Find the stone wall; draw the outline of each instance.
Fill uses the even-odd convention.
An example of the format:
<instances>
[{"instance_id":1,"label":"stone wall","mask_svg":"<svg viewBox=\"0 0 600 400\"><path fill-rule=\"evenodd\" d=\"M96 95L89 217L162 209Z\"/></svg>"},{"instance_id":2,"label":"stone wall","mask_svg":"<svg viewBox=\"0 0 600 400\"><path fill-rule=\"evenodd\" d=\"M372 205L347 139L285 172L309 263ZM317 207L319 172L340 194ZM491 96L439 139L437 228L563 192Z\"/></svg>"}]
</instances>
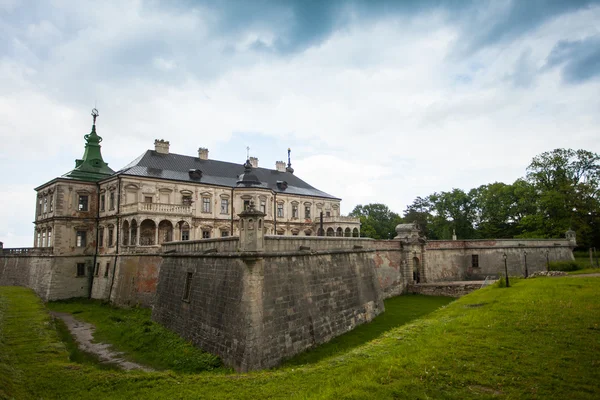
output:
<instances>
[{"instance_id":1,"label":"stone wall","mask_svg":"<svg viewBox=\"0 0 600 400\"><path fill-rule=\"evenodd\" d=\"M253 258L230 254L196 255L164 254L153 313L153 319L171 329L207 351L217 354L229 365L240 371L273 367L285 359L348 331L360 324L369 321L384 310L382 293L378 284L371 250L316 253L297 252L293 254L262 253ZM189 299L184 298L187 276L191 277Z\"/></svg>"},{"instance_id":2,"label":"stone wall","mask_svg":"<svg viewBox=\"0 0 600 400\"><path fill-rule=\"evenodd\" d=\"M476 282L478 283L456 282L450 282L442 283L444 282L432 283L423 283L416 285L408 285L406 292L412 294L419 294L433 296L442 296L459 298L476 290L482 288L482 282Z\"/></svg>"},{"instance_id":3,"label":"stone wall","mask_svg":"<svg viewBox=\"0 0 600 400\"><path fill-rule=\"evenodd\" d=\"M0 286L24 286L33 289L42 299L47 300L51 277L51 268L53 260L52 256L30 255L0 255Z\"/></svg>"},{"instance_id":4,"label":"stone wall","mask_svg":"<svg viewBox=\"0 0 600 400\"><path fill-rule=\"evenodd\" d=\"M546 270L547 261L553 261L574 260L570 241L563 239L499 239L497 240L441 241L429 241L426 246L426 255L428 266L428 282L464 280L483 279L487 276L497 277L505 271L503 254L507 254L507 264L509 275L517 275L521 276L525 274L525 252L527 252L527 269L529 273ZM477 256L478 266L474 266L473 255Z\"/></svg>"},{"instance_id":5,"label":"stone wall","mask_svg":"<svg viewBox=\"0 0 600 400\"><path fill-rule=\"evenodd\" d=\"M133 306L138 305L146 307L151 307L154 301L162 257L159 255L143 254L141 255L129 255L97 257L98 273L93 277L92 298L105 300L109 300L116 305L125 306ZM105 273L108 267L108 274Z\"/></svg>"}]
</instances>

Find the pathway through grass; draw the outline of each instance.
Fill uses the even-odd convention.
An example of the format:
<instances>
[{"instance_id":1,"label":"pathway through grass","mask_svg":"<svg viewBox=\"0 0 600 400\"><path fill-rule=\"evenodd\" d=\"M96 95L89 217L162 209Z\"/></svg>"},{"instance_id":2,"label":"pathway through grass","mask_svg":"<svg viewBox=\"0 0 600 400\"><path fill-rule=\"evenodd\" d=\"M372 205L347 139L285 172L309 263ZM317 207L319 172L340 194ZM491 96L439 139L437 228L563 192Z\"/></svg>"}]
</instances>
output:
<instances>
[{"instance_id":1,"label":"pathway through grass","mask_svg":"<svg viewBox=\"0 0 600 400\"><path fill-rule=\"evenodd\" d=\"M169 372L108 371L70 362L43 305L31 291L21 288L0 288L0 398L91 399L122 398L168 399L258 399L427 399L535 398L544 399L599 399L600 393L600 278L577 278L566 277L518 280L509 288L486 287L460 299L424 317L387 331L382 335L341 354L329 356L313 363L245 374L229 374L209 372L198 374L180 374Z\"/></svg>"}]
</instances>

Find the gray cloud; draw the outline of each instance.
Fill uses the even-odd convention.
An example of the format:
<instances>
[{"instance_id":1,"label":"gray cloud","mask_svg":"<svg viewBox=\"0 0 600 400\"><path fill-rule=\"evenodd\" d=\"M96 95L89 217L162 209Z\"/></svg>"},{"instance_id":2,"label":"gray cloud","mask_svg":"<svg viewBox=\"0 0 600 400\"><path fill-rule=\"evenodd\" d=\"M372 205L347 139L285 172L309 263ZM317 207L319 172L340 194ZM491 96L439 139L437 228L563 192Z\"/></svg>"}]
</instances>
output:
<instances>
[{"instance_id":1,"label":"gray cloud","mask_svg":"<svg viewBox=\"0 0 600 400\"><path fill-rule=\"evenodd\" d=\"M596 77L600 75L600 34L577 41L559 41L552 50L547 59L547 67L555 67L561 65L563 66L562 73L563 80L568 83L581 83Z\"/></svg>"}]
</instances>

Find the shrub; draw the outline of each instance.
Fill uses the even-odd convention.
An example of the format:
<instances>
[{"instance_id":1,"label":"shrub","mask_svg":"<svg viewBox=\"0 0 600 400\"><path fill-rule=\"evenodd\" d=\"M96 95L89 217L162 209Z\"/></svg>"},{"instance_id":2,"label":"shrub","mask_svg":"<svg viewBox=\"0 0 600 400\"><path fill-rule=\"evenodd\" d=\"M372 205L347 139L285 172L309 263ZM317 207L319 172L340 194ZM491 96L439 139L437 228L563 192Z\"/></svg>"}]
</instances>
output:
<instances>
[{"instance_id":1,"label":"shrub","mask_svg":"<svg viewBox=\"0 0 600 400\"><path fill-rule=\"evenodd\" d=\"M579 270L585 268L581 264L576 261L553 261L549 263L549 267L550 271L564 271L566 272Z\"/></svg>"}]
</instances>

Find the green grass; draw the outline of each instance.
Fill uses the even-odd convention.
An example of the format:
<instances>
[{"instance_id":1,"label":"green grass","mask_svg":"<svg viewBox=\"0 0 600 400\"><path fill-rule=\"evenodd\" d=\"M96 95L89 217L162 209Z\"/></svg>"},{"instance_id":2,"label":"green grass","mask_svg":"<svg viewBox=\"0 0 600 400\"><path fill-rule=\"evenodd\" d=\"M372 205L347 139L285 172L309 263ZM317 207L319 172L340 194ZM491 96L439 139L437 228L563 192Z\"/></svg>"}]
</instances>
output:
<instances>
[{"instance_id":1,"label":"green grass","mask_svg":"<svg viewBox=\"0 0 600 400\"><path fill-rule=\"evenodd\" d=\"M331 399L427 399L535 398L544 399L600 399L600 278L564 278L519 280L509 288L487 287L462 298L424 317L395 328L350 350L303 366L292 365L273 370L242 374L228 374L209 372L197 374L179 374L171 372L107 371L71 362L53 327L43 306L31 291L21 288L0 288L0 397L60 399L145 398L183 399L190 398L232 399Z\"/></svg>"},{"instance_id":2,"label":"green grass","mask_svg":"<svg viewBox=\"0 0 600 400\"><path fill-rule=\"evenodd\" d=\"M335 338L329 342L294 357L284 363L285 367L313 363L332 356L342 353L376 338L388 330L405 324L413 320L426 315L454 300L453 298L437 296L406 295L385 300L385 311L370 322L359 326L350 332Z\"/></svg>"},{"instance_id":3,"label":"green grass","mask_svg":"<svg viewBox=\"0 0 600 400\"><path fill-rule=\"evenodd\" d=\"M177 335L151 320L151 310L142 308L118 308L96 300L78 299L64 301L57 301L48 303L47 307L54 311L71 313L78 319L91 323L95 326L94 340L111 344L115 350L124 352L127 359L160 370L172 370L177 372L194 373L219 369L224 369L218 357L202 351L182 339Z\"/></svg>"},{"instance_id":4,"label":"green grass","mask_svg":"<svg viewBox=\"0 0 600 400\"><path fill-rule=\"evenodd\" d=\"M584 268L584 269L573 271L568 272L569 275L591 274L594 273L600 273L600 268Z\"/></svg>"}]
</instances>

